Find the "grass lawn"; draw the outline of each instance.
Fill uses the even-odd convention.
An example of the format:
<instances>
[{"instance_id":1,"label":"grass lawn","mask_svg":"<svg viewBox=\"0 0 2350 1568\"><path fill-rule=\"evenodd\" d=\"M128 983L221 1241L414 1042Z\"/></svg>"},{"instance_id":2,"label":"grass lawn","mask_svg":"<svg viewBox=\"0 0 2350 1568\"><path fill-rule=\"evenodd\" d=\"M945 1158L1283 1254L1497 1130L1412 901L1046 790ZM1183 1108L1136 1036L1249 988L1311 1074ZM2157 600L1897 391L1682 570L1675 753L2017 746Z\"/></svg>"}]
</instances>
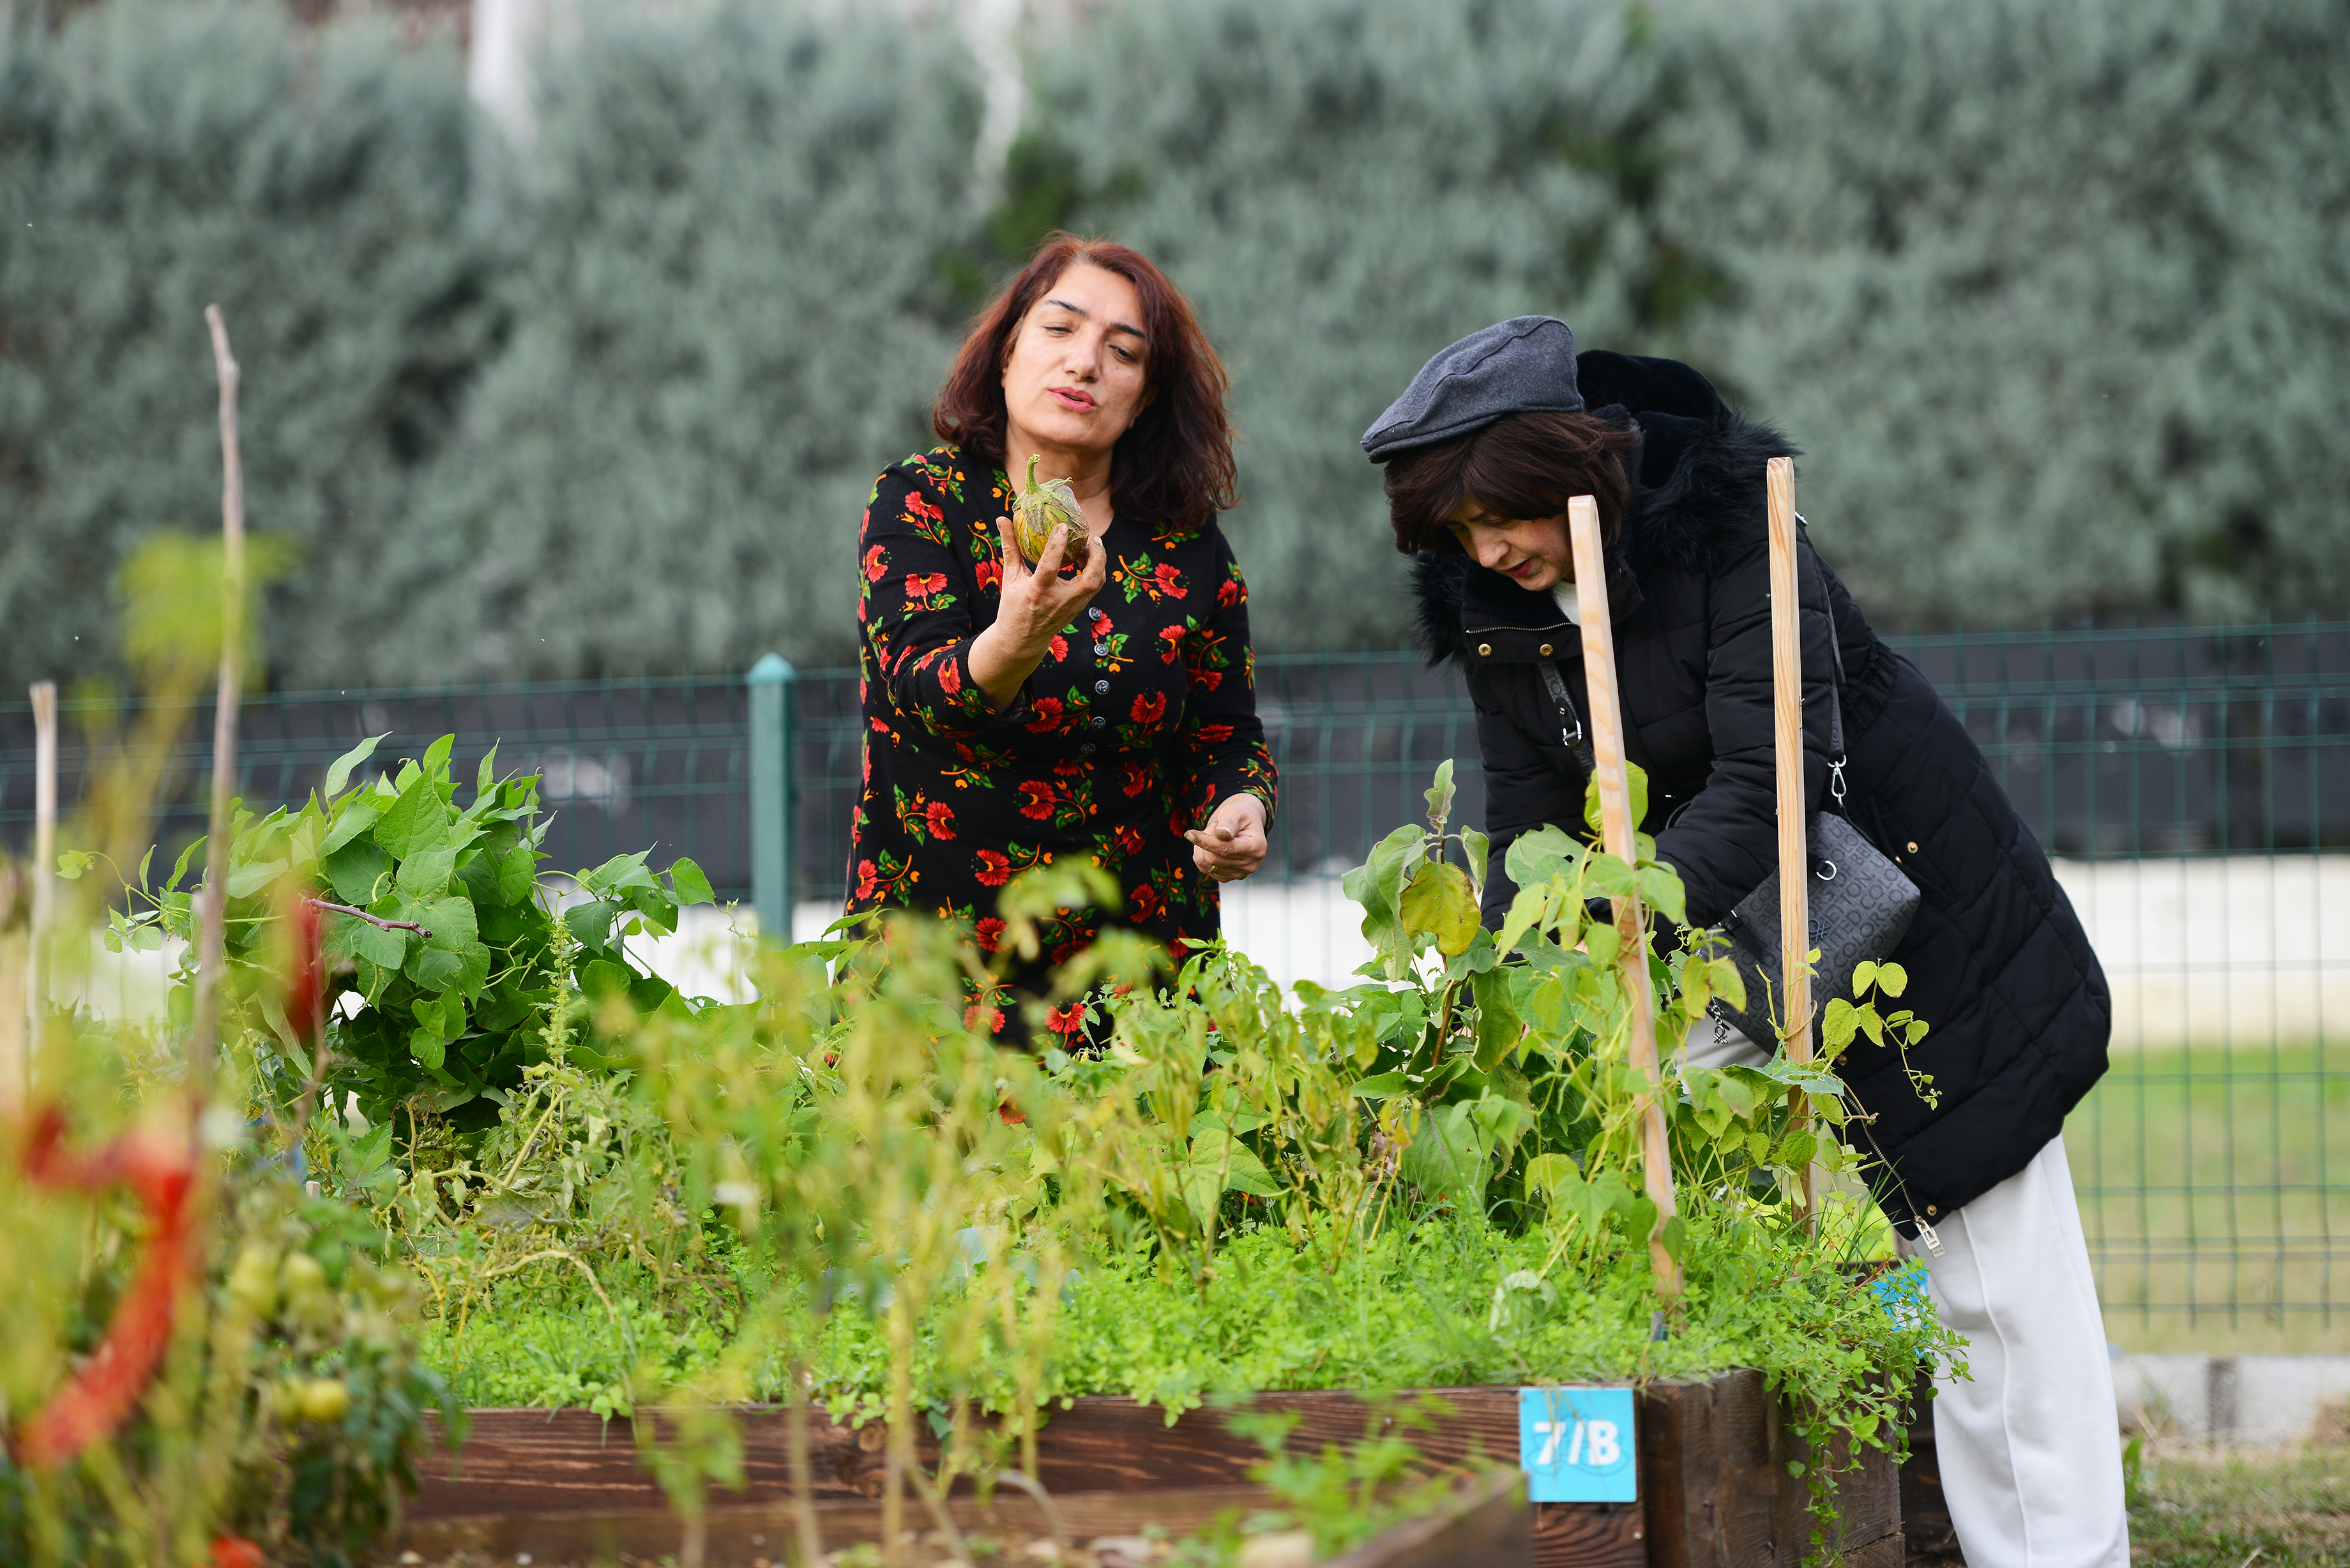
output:
<instances>
[{"instance_id":1,"label":"grass lawn","mask_svg":"<svg viewBox=\"0 0 2350 1568\"><path fill-rule=\"evenodd\" d=\"M2328 1447L2289 1452L2180 1450L2149 1452L2142 1462L2130 1511L2133 1563L2148 1568L2334 1568L2350 1563L2350 1448Z\"/></svg>"},{"instance_id":2,"label":"grass lawn","mask_svg":"<svg viewBox=\"0 0 2350 1568\"><path fill-rule=\"evenodd\" d=\"M2335 1352L2350 1342L2350 1044L2195 1047L2116 1054L2111 1072L2068 1120L2064 1137L2111 1336L2129 1351Z\"/></svg>"}]
</instances>

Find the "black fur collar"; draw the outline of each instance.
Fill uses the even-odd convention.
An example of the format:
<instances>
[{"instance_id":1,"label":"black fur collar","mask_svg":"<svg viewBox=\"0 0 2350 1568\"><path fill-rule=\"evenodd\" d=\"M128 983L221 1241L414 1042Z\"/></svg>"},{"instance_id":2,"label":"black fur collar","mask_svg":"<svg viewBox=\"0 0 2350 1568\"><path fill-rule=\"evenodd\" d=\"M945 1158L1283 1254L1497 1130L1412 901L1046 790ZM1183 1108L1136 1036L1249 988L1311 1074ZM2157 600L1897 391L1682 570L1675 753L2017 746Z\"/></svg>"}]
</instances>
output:
<instances>
[{"instance_id":1,"label":"black fur collar","mask_svg":"<svg viewBox=\"0 0 2350 1568\"><path fill-rule=\"evenodd\" d=\"M1613 605L1640 580L1662 570L1708 576L1731 550L1765 527L1763 469L1769 458L1797 453L1776 430L1734 413L1700 373L1677 362L1592 350L1578 357L1578 379L1588 406L1603 415L1614 408L1628 414L1644 435L1632 517L1611 550L1611 599L1619 625L1632 607ZM1464 615L1505 619L1544 614L1561 620L1547 594L1534 594L1453 553L1416 556L1410 568L1419 635L1435 662L1465 656Z\"/></svg>"}]
</instances>

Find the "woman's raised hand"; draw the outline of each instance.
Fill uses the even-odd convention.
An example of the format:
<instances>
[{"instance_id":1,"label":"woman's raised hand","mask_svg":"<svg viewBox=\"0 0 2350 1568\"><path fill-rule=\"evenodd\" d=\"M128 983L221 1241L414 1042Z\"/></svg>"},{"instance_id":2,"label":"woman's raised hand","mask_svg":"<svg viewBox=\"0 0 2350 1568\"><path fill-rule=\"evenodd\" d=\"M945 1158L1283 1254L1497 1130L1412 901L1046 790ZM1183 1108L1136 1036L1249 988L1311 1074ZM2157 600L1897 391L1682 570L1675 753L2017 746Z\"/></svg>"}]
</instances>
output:
<instances>
[{"instance_id":1,"label":"woman's raised hand","mask_svg":"<svg viewBox=\"0 0 2350 1568\"><path fill-rule=\"evenodd\" d=\"M1241 793L1227 796L1201 828L1188 831L1184 836L1194 846L1195 867L1217 882L1227 882L1248 877L1259 868L1268 850L1264 803L1253 794Z\"/></svg>"},{"instance_id":2,"label":"woman's raised hand","mask_svg":"<svg viewBox=\"0 0 2350 1568\"><path fill-rule=\"evenodd\" d=\"M1049 649L1052 640L1090 603L1107 581L1107 553L1096 540L1085 566L1072 577L1062 577L1066 541L1065 531L1055 527L1033 570L1022 559L1008 515L997 519L1002 549L1003 582L995 622L973 639L969 659L972 678L998 710L1009 706Z\"/></svg>"}]
</instances>

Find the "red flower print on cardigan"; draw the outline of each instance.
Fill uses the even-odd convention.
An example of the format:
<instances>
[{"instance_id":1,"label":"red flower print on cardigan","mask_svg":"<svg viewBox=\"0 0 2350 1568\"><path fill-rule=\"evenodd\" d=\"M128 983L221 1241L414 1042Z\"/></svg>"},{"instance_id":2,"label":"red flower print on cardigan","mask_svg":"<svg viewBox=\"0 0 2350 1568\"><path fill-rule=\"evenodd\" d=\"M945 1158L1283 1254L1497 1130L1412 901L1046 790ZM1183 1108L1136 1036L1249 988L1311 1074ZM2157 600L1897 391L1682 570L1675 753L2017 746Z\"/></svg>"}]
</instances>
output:
<instances>
[{"instance_id":1,"label":"red flower print on cardigan","mask_svg":"<svg viewBox=\"0 0 2350 1568\"><path fill-rule=\"evenodd\" d=\"M1039 821L1050 820L1060 797L1053 785L1041 780L1024 780L1017 785L1021 800L1020 812L1022 815Z\"/></svg>"},{"instance_id":2,"label":"red flower print on cardigan","mask_svg":"<svg viewBox=\"0 0 2350 1568\"><path fill-rule=\"evenodd\" d=\"M1151 692L1137 696L1130 706L1129 716L1134 722L1149 729L1156 729L1167 716L1167 700L1162 692Z\"/></svg>"},{"instance_id":3,"label":"red flower print on cardigan","mask_svg":"<svg viewBox=\"0 0 2350 1568\"><path fill-rule=\"evenodd\" d=\"M873 583L880 583L888 575L887 553L885 547L876 545L868 549L863 558L864 563L863 569L867 580Z\"/></svg>"}]
</instances>

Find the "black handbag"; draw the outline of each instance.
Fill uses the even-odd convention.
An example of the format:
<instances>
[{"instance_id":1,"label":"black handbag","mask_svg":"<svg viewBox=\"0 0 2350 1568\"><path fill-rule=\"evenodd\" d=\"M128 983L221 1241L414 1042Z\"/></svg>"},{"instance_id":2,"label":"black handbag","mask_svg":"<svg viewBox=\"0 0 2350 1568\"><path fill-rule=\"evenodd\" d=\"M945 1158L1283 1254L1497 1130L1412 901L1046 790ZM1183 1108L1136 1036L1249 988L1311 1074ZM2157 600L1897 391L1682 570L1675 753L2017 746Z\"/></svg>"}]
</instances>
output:
<instances>
[{"instance_id":1,"label":"black handbag","mask_svg":"<svg viewBox=\"0 0 2350 1568\"><path fill-rule=\"evenodd\" d=\"M1830 691L1830 791L1835 806L1812 814L1807 828L1807 862L1812 877L1807 903L1812 947L1820 951L1812 992L1818 1008L1833 997L1853 1002L1852 977L1858 964L1887 959L1908 930L1922 898L1915 883L1871 842L1844 812L1846 756L1841 711L1844 672L1832 602L1827 608L1834 676ZM1779 873L1775 868L1756 889L1736 906L1720 929L1745 983L1746 1007L1737 1011L1717 997L1710 1011L1759 1044L1769 1046L1778 1038L1772 1014L1785 1017Z\"/></svg>"},{"instance_id":2,"label":"black handbag","mask_svg":"<svg viewBox=\"0 0 2350 1568\"><path fill-rule=\"evenodd\" d=\"M1863 961L1880 961L1890 955L1908 930L1922 898L1918 887L1844 815L1846 752L1841 710L1844 673L1832 603L1827 608L1835 677L1830 689L1830 789L1836 806L1812 814L1807 833L1811 945L1821 951L1814 991L1817 1006L1835 996L1852 1002L1853 971ZM1752 893L1740 902L1719 928L1745 983L1746 1007L1737 1011L1717 997L1710 1012L1758 1044L1769 1045L1778 1038L1771 1013L1783 1011L1779 875L1775 868ZM1544 660L1538 670L1561 719L1561 739L1588 773L1594 763L1579 716L1556 664Z\"/></svg>"}]
</instances>

